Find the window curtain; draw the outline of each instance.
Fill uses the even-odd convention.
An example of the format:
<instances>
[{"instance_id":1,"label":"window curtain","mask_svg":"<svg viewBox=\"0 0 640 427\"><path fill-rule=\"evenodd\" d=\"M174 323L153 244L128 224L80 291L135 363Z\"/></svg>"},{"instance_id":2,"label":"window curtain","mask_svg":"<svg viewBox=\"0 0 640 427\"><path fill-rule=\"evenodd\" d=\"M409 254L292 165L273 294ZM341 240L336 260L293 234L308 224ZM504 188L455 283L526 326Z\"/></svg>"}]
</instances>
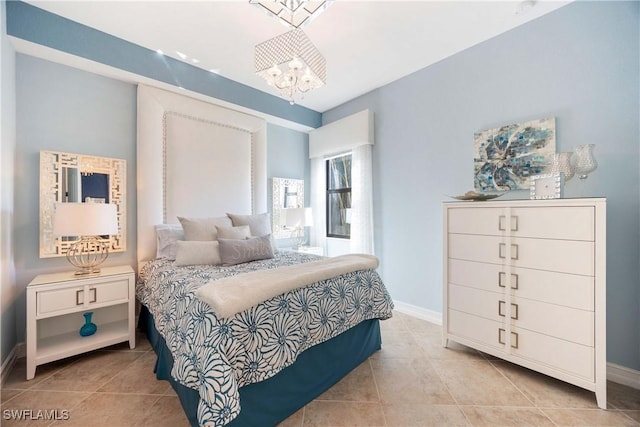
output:
<instances>
[{"instance_id":1,"label":"window curtain","mask_svg":"<svg viewBox=\"0 0 640 427\"><path fill-rule=\"evenodd\" d=\"M310 187L311 206L313 214L313 226L310 231L311 246L319 247L323 249L323 253L327 255L326 236L326 190L325 186L326 180L326 172L325 161L323 157L311 158L310 165L311 168L310 173L311 189Z\"/></svg>"},{"instance_id":2,"label":"window curtain","mask_svg":"<svg viewBox=\"0 0 640 427\"><path fill-rule=\"evenodd\" d=\"M373 223L372 182L372 145L366 144L353 148L352 153L352 164L351 175L352 181L350 239L350 253L359 253L374 254Z\"/></svg>"}]
</instances>

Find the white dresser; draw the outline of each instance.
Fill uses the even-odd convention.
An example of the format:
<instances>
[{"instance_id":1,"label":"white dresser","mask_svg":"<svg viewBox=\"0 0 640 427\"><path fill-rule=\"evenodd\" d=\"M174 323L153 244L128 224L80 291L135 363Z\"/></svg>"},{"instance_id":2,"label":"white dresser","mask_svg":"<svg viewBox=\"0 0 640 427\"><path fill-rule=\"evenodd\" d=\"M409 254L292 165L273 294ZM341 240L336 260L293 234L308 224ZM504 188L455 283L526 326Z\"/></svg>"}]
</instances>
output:
<instances>
[{"instance_id":1,"label":"white dresser","mask_svg":"<svg viewBox=\"0 0 640 427\"><path fill-rule=\"evenodd\" d=\"M444 204L444 291L443 338L445 348L451 340L595 392L598 406L606 409L606 198L586 199L524 200L477 202L453 202Z\"/></svg>"}]
</instances>

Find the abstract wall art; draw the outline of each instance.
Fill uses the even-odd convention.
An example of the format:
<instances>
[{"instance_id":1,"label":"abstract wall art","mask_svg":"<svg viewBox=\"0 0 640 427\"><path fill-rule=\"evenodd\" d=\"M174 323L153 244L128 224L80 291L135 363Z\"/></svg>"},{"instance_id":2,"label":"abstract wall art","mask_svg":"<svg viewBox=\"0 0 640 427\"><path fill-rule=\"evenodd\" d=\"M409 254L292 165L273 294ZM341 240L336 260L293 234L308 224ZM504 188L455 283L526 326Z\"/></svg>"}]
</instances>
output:
<instances>
[{"instance_id":1,"label":"abstract wall art","mask_svg":"<svg viewBox=\"0 0 640 427\"><path fill-rule=\"evenodd\" d=\"M481 192L498 192L522 189L529 189L529 176L543 174L545 169L551 162L556 149L555 126L555 117L529 121L476 132L474 136L474 189Z\"/></svg>"}]
</instances>

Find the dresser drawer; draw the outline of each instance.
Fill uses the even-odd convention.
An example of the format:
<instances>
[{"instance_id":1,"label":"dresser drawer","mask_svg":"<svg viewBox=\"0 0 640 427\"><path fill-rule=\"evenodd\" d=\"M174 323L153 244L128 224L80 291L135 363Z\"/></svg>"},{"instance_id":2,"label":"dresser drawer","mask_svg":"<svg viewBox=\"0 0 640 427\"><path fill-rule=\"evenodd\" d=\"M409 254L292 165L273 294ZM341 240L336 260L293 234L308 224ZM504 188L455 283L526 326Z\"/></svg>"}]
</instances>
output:
<instances>
[{"instance_id":1,"label":"dresser drawer","mask_svg":"<svg viewBox=\"0 0 640 427\"><path fill-rule=\"evenodd\" d=\"M560 240L525 238L511 238L508 243L506 238L495 236L455 234L448 234L448 258L497 264L508 264L513 266L591 276L594 276L594 243L585 241Z\"/></svg>"},{"instance_id":2,"label":"dresser drawer","mask_svg":"<svg viewBox=\"0 0 640 427\"><path fill-rule=\"evenodd\" d=\"M520 329L525 329L552 336L568 341L588 346L594 346L595 327L593 311L587 311L521 298L514 297L511 301L511 316L517 318L511 324Z\"/></svg>"},{"instance_id":3,"label":"dresser drawer","mask_svg":"<svg viewBox=\"0 0 640 427\"><path fill-rule=\"evenodd\" d=\"M503 314L506 309L504 300L499 293L490 292L473 288L451 284L449 287L448 302L449 308L458 311L501 322L501 317L499 313L499 308ZM498 307L501 303L502 307ZM504 302L500 303L501 299Z\"/></svg>"},{"instance_id":4,"label":"dresser drawer","mask_svg":"<svg viewBox=\"0 0 640 427\"><path fill-rule=\"evenodd\" d=\"M128 279L122 278L88 285L68 287L59 289L37 291L36 298L36 313L38 317L54 315L62 313L76 310L80 308L86 308L119 301L127 302L129 298L129 294Z\"/></svg>"},{"instance_id":5,"label":"dresser drawer","mask_svg":"<svg viewBox=\"0 0 640 427\"><path fill-rule=\"evenodd\" d=\"M477 342L481 344L501 350L506 349L505 345L499 342L499 331L504 329L504 324L498 322L451 309L448 309L448 329L447 333L453 335Z\"/></svg>"},{"instance_id":6,"label":"dresser drawer","mask_svg":"<svg viewBox=\"0 0 640 427\"><path fill-rule=\"evenodd\" d=\"M548 238L563 240L578 240L593 241L595 237L594 222L594 207L557 207L550 209L543 207L504 208L493 207L463 208L454 208L448 209L448 233L467 234L490 235L498 236L507 235L523 237Z\"/></svg>"},{"instance_id":7,"label":"dresser drawer","mask_svg":"<svg viewBox=\"0 0 640 427\"><path fill-rule=\"evenodd\" d=\"M453 284L466 286L493 292L504 292L505 288L499 286L500 274L506 269L501 265L493 264L449 258L448 261L448 280L449 284ZM503 283L507 281L503 278Z\"/></svg>"},{"instance_id":8,"label":"dresser drawer","mask_svg":"<svg viewBox=\"0 0 640 427\"><path fill-rule=\"evenodd\" d=\"M539 333L519 328L516 328L511 330L517 337L517 348L511 348L512 355L545 365L545 366L571 374L576 375L584 379L591 381L595 381L595 352L593 347L582 345ZM515 344L512 337L512 346Z\"/></svg>"},{"instance_id":9,"label":"dresser drawer","mask_svg":"<svg viewBox=\"0 0 640 427\"><path fill-rule=\"evenodd\" d=\"M512 268L511 281L511 291L515 296L588 311L594 311L595 289L594 277L525 268Z\"/></svg>"}]
</instances>

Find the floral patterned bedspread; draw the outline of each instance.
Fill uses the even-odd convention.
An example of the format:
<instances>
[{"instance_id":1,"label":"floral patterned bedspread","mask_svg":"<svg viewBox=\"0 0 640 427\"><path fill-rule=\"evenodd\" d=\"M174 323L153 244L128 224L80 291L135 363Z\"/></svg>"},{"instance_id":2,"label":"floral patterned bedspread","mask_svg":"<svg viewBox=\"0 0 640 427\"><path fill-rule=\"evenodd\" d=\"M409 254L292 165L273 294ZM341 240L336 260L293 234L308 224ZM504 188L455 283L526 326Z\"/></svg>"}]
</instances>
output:
<instances>
[{"instance_id":1,"label":"floral patterned bedspread","mask_svg":"<svg viewBox=\"0 0 640 427\"><path fill-rule=\"evenodd\" d=\"M137 297L149 310L154 317L156 328L163 337L174 358L172 375L178 382L199 392L198 421L203 426L223 426L237 416L241 410L238 389L244 385L268 379L296 361L298 355L306 349L334 337L364 320L376 318L385 319L391 317L393 305L391 298L378 274L372 270L359 271L309 285L275 297L229 318L218 318L209 306L195 296L196 289L215 279L247 272L312 261L319 258L314 255L280 251L275 258L227 267L203 265L176 267L173 262L162 259L150 262L143 267L137 286Z\"/></svg>"}]
</instances>

